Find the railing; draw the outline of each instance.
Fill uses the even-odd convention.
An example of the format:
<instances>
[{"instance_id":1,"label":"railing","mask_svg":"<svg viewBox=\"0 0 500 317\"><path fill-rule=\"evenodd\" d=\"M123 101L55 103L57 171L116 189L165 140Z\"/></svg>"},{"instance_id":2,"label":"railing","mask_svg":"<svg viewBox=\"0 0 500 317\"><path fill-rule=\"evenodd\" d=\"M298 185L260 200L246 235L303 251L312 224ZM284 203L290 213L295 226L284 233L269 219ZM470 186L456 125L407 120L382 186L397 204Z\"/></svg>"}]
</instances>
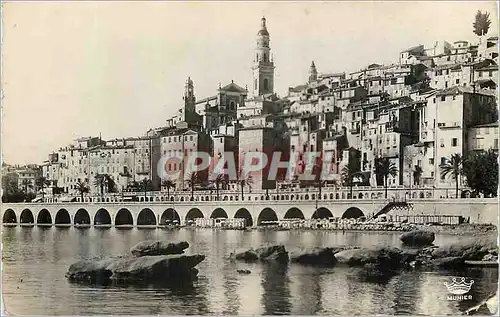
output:
<instances>
[{"instance_id":1,"label":"railing","mask_svg":"<svg viewBox=\"0 0 500 317\"><path fill-rule=\"evenodd\" d=\"M442 197L444 192L452 189L438 189L430 187L415 187L411 188L399 186L387 188L387 198L385 198L385 188L380 186L376 187L353 187L351 196L351 190L347 187L342 187L324 186L321 190L320 196L318 188L298 188L259 190L258 191L245 189L242 198L241 191L220 190L218 197L215 190L209 191L195 191L193 197L191 197L191 191L171 191L168 196L166 192L139 192L117 193L101 195L84 195L83 202L79 195L72 196L73 203L105 203L128 202L151 202L168 203L196 201L196 202L211 201L221 201L234 202L243 201L247 202L266 201L330 201L347 200L370 201L381 201L388 200L397 201L424 200L433 199L436 197ZM43 203L50 203L69 202L67 199L63 201L60 196L46 196Z\"/></svg>"}]
</instances>

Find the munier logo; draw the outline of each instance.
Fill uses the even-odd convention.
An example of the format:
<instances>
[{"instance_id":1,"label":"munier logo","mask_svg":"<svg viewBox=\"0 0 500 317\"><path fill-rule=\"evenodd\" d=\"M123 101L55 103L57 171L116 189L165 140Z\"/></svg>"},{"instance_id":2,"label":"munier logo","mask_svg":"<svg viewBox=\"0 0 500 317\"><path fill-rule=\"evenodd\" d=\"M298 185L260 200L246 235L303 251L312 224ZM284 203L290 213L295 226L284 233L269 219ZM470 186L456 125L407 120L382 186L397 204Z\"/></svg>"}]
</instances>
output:
<instances>
[{"instance_id":1,"label":"munier logo","mask_svg":"<svg viewBox=\"0 0 500 317\"><path fill-rule=\"evenodd\" d=\"M452 279L452 283L444 282L444 284L447 288L449 292L454 295L448 296L448 300L463 300L472 299L472 295L463 295L470 291L471 287L474 282L474 280L470 280L470 282L466 282L464 277L453 277Z\"/></svg>"}]
</instances>

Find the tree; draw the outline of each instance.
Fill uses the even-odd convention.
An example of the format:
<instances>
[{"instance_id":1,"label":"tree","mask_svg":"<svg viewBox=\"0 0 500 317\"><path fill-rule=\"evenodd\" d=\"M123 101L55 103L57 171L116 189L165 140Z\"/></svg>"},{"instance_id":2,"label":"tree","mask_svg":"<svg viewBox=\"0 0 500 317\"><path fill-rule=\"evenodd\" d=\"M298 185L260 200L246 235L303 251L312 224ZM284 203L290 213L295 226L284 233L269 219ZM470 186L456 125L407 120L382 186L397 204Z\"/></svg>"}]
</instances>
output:
<instances>
[{"instance_id":1,"label":"tree","mask_svg":"<svg viewBox=\"0 0 500 317\"><path fill-rule=\"evenodd\" d=\"M357 169L356 169L352 166L349 164L342 168L341 174L343 182L343 184L349 186L350 190L350 198L352 198L353 176L354 178L355 173L357 173Z\"/></svg>"},{"instance_id":2,"label":"tree","mask_svg":"<svg viewBox=\"0 0 500 317\"><path fill-rule=\"evenodd\" d=\"M42 197L42 201L44 198L44 188L48 186L49 186L50 182L48 181L46 177L40 176L42 177L37 178L35 182L35 184L37 187L37 188L41 189Z\"/></svg>"},{"instance_id":3,"label":"tree","mask_svg":"<svg viewBox=\"0 0 500 317\"><path fill-rule=\"evenodd\" d=\"M116 192L116 184L113 178L108 174L104 174L104 176L106 179L106 188L108 193L112 193Z\"/></svg>"},{"instance_id":4,"label":"tree","mask_svg":"<svg viewBox=\"0 0 500 317\"><path fill-rule=\"evenodd\" d=\"M27 179L23 179L22 181L22 185L24 189L24 193L27 194L28 192L28 188L31 188L32 186L32 185L31 181Z\"/></svg>"},{"instance_id":5,"label":"tree","mask_svg":"<svg viewBox=\"0 0 500 317\"><path fill-rule=\"evenodd\" d=\"M452 154L450 158L445 160L444 164L440 165L441 173L441 177L444 178L449 175L455 180L456 198L459 198L458 192L458 188L459 178L463 173L463 160L461 155L457 153Z\"/></svg>"},{"instance_id":6,"label":"tree","mask_svg":"<svg viewBox=\"0 0 500 317\"><path fill-rule=\"evenodd\" d=\"M473 24L473 33L474 33L479 36L482 36L488 33L489 28L491 24L491 20L489 18L489 13L487 12L483 13L479 10L478 10L475 16L475 21Z\"/></svg>"},{"instance_id":7,"label":"tree","mask_svg":"<svg viewBox=\"0 0 500 317\"><path fill-rule=\"evenodd\" d=\"M473 190L476 195L482 193L487 197L494 197L497 195L498 183L498 171L499 167L498 162L498 154L491 149L485 152L473 152L467 157L463 163L463 173L466 178L468 186Z\"/></svg>"},{"instance_id":8,"label":"tree","mask_svg":"<svg viewBox=\"0 0 500 317\"><path fill-rule=\"evenodd\" d=\"M227 175L223 174L219 174L213 181L214 186L215 184L216 190L216 197L218 201L219 199L219 190L222 184L223 189L226 186L227 182Z\"/></svg>"},{"instance_id":9,"label":"tree","mask_svg":"<svg viewBox=\"0 0 500 317\"><path fill-rule=\"evenodd\" d=\"M146 178L142 180L140 184L141 184L141 188L144 192L144 197L145 199L147 195L147 191L151 189L152 183L149 179Z\"/></svg>"},{"instance_id":10,"label":"tree","mask_svg":"<svg viewBox=\"0 0 500 317\"><path fill-rule=\"evenodd\" d=\"M76 188L79 193L81 198L81 202L85 201L84 200L83 196L84 194L89 192L89 188L87 184L84 182L80 182L80 181L76 183Z\"/></svg>"},{"instance_id":11,"label":"tree","mask_svg":"<svg viewBox=\"0 0 500 317\"><path fill-rule=\"evenodd\" d=\"M175 183L169 179L166 179L162 181L162 187L165 187L167 191L167 199L171 198L169 194L170 188L175 188Z\"/></svg>"},{"instance_id":12,"label":"tree","mask_svg":"<svg viewBox=\"0 0 500 317\"><path fill-rule=\"evenodd\" d=\"M191 172L193 173L189 174L185 181L191 189L191 200L194 200L194 189L197 183L198 185L199 181L198 172Z\"/></svg>"},{"instance_id":13,"label":"tree","mask_svg":"<svg viewBox=\"0 0 500 317\"><path fill-rule=\"evenodd\" d=\"M420 179L423 172L422 168L420 166L416 165L414 168L413 175L413 184L416 185L420 185Z\"/></svg>"},{"instance_id":14,"label":"tree","mask_svg":"<svg viewBox=\"0 0 500 317\"><path fill-rule=\"evenodd\" d=\"M104 193L104 188L106 187L107 183L107 177L105 177L105 174L96 174L95 176L94 185L98 187L100 190L100 194L103 195Z\"/></svg>"},{"instance_id":15,"label":"tree","mask_svg":"<svg viewBox=\"0 0 500 317\"><path fill-rule=\"evenodd\" d=\"M250 189L253 182L253 178L251 174L242 172L241 174L240 172L239 182L238 180L241 190L241 196L242 202L244 199L244 186L248 186Z\"/></svg>"},{"instance_id":16,"label":"tree","mask_svg":"<svg viewBox=\"0 0 500 317\"><path fill-rule=\"evenodd\" d=\"M386 157L384 158L380 158L375 160L376 167L375 172L379 177L383 179L384 183L385 194L385 198L387 199L388 191L388 177L391 176L396 177L398 174L398 170L394 162L390 161L390 159Z\"/></svg>"}]
</instances>

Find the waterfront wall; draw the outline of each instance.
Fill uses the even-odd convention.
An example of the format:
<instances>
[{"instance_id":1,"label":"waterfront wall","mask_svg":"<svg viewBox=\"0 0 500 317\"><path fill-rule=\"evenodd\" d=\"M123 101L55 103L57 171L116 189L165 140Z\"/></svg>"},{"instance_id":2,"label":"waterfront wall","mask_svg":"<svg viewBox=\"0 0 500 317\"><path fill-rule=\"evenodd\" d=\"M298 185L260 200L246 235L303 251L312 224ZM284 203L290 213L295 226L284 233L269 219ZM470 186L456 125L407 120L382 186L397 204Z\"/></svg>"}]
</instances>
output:
<instances>
[{"instance_id":1,"label":"waterfront wall","mask_svg":"<svg viewBox=\"0 0 500 317\"><path fill-rule=\"evenodd\" d=\"M2 221L15 223L74 224L83 221L91 225L98 224L123 225L153 225L162 224L162 220L169 219L177 219L181 224L190 219L201 218L247 218L249 224L256 225L263 221L297 218L307 219L322 218L353 218L364 216L368 218L379 211L387 205L388 200L377 200L293 201L231 201L219 202L215 201L197 202L140 202L86 203L28 203L2 204ZM429 199L409 200L406 207L393 208L388 211L388 215L428 215L461 216L473 223L498 224L498 200L494 198L478 198L476 199Z\"/></svg>"}]
</instances>

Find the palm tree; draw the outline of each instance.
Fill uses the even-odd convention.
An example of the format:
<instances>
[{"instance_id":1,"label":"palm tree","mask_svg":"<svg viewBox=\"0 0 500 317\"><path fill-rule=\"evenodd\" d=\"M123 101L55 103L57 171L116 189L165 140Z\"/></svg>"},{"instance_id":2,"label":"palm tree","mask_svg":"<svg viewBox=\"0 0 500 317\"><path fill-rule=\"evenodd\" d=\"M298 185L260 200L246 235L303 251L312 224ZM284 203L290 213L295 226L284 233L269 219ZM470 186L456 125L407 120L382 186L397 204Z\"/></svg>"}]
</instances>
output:
<instances>
[{"instance_id":1,"label":"palm tree","mask_svg":"<svg viewBox=\"0 0 500 317\"><path fill-rule=\"evenodd\" d=\"M141 187L144 192L144 197L146 200L147 194L147 192L150 187L152 183L152 181L146 178L142 180L140 184L141 184Z\"/></svg>"},{"instance_id":2,"label":"palm tree","mask_svg":"<svg viewBox=\"0 0 500 317\"><path fill-rule=\"evenodd\" d=\"M414 185L420 185L420 179L423 172L422 168L421 167L417 165L414 170L413 175L414 181Z\"/></svg>"},{"instance_id":3,"label":"palm tree","mask_svg":"<svg viewBox=\"0 0 500 317\"><path fill-rule=\"evenodd\" d=\"M248 174L241 174L240 177L239 184L241 188L241 199L244 200L244 186L248 186L250 188L253 183L253 179L251 174L247 173Z\"/></svg>"},{"instance_id":4,"label":"palm tree","mask_svg":"<svg viewBox=\"0 0 500 317\"><path fill-rule=\"evenodd\" d=\"M105 174L96 174L95 176L94 185L98 187L100 190L101 197L103 194L104 196L104 188L105 188L107 184L107 180L108 180Z\"/></svg>"},{"instance_id":5,"label":"palm tree","mask_svg":"<svg viewBox=\"0 0 500 317\"><path fill-rule=\"evenodd\" d=\"M227 183L227 175L223 174L219 174L213 181L214 186L215 184L216 190L216 197L218 201L219 199L219 191L221 184L223 188L224 188Z\"/></svg>"},{"instance_id":6,"label":"palm tree","mask_svg":"<svg viewBox=\"0 0 500 317\"><path fill-rule=\"evenodd\" d=\"M353 179L354 175L357 171L357 170L348 164L342 170L342 177L344 184L344 185L348 185L350 189L350 197L352 198Z\"/></svg>"},{"instance_id":7,"label":"palm tree","mask_svg":"<svg viewBox=\"0 0 500 317\"><path fill-rule=\"evenodd\" d=\"M197 172L191 172L193 173L189 174L187 179L185 179L185 181L191 189L191 200L194 200L194 189L195 185L199 183L199 179L198 174Z\"/></svg>"},{"instance_id":8,"label":"palm tree","mask_svg":"<svg viewBox=\"0 0 500 317\"><path fill-rule=\"evenodd\" d=\"M169 179L166 179L162 181L162 187L165 187L167 191L167 199L171 198L170 197L169 193L170 189L175 187L175 183Z\"/></svg>"},{"instance_id":9,"label":"palm tree","mask_svg":"<svg viewBox=\"0 0 500 317\"><path fill-rule=\"evenodd\" d=\"M40 176L42 177L37 178L35 182L37 187L41 189L42 197L42 201L44 198L44 188L50 184L50 180L49 182L46 177Z\"/></svg>"},{"instance_id":10,"label":"palm tree","mask_svg":"<svg viewBox=\"0 0 500 317\"><path fill-rule=\"evenodd\" d=\"M396 177L398 174L398 170L395 163L390 161L389 158L381 158L376 160L376 173L379 177L383 178L384 182L385 193L385 197L387 200L388 184L387 180L389 176L391 176Z\"/></svg>"},{"instance_id":11,"label":"palm tree","mask_svg":"<svg viewBox=\"0 0 500 317\"><path fill-rule=\"evenodd\" d=\"M89 188L85 182L80 182L80 181L76 183L76 188L79 193L81 198L81 202L83 202L84 198L83 197L84 193L88 193L89 192Z\"/></svg>"},{"instance_id":12,"label":"palm tree","mask_svg":"<svg viewBox=\"0 0 500 317\"><path fill-rule=\"evenodd\" d=\"M454 179L455 180L456 198L458 198L458 187L459 177L464 174L463 173L463 160L460 154L456 153L452 154L450 158L445 160L444 164L440 165L441 171L441 177L444 178L448 175L451 175L452 179Z\"/></svg>"}]
</instances>

